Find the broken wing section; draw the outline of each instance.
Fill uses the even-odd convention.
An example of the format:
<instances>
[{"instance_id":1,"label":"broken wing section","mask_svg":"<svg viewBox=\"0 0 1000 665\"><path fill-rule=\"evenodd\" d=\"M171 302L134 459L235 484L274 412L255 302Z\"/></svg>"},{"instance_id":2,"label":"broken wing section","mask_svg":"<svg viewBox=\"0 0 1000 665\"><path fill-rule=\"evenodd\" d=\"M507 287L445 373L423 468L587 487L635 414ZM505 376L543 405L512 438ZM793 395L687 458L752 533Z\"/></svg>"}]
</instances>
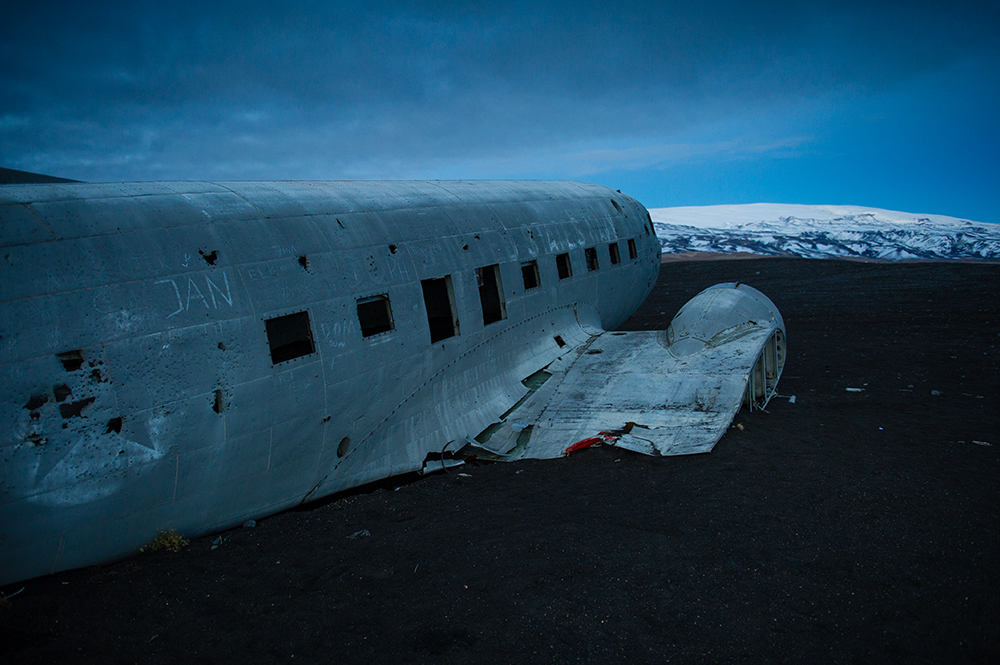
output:
<instances>
[{"instance_id":1,"label":"broken wing section","mask_svg":"<svg viewBox=\"0 0 1000 665\"><path fill-rule=\"evenodd\" d=\"M530 393L502 417L501 422L477 436L473 446L495 458L507 459L560 457L574 443L594 437L617 446L652 455L675 455L708 452L714 447L743 403L753 408L763 408L774 393L785 359L785 336L782 318L767 296L744 284L718 284L698 294L682 308L666 331L598 332L572 351L525 380Z\"/></svg>"}]
</instances>

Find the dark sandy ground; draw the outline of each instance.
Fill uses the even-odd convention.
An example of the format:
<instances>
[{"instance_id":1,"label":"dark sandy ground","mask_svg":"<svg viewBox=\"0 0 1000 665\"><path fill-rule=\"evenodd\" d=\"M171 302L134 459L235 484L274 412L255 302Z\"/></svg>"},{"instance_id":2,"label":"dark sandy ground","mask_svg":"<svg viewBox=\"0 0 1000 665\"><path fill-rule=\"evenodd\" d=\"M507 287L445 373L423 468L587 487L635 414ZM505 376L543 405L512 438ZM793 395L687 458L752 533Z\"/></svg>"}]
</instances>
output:
<instances>
[{"instance_id":1,"label":"dark sandy ground","mask_svg":"<svg viewBox=\"0 0 1000 665\"><path fill-rule=\"evenodd\" d=\"M739 279L767 292L786 317L789 354L779 393L765 413L742 414L711 455L655 459L603 447L558 460L499 464L478 463L418 480L400 479L225 533L214 551L211 537L197 539L179 553L156 552L107 566L78 570L14 585L0 608L0 659L4 662L326 662L347 663L460 662L801 662L1000 663L1000 513L998 509L1000 458L1000 265L964 263L868 263L787 259L665 263L656 291L625 328L663 328L684 301L711 283Z\"/></svg>"}]
</instances>

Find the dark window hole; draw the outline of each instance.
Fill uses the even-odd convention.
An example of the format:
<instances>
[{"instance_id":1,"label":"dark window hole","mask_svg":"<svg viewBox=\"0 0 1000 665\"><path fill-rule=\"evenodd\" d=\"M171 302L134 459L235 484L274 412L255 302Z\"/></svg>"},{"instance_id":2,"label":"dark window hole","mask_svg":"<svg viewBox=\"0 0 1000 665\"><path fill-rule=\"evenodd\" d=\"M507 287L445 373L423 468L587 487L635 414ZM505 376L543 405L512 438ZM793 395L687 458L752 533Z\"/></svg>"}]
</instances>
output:
<instances>
[{"instance_id":1,"label":"dark window hole","mask_svg":"<svg viewBox=\"0 0 1000 665\"><path fill-rule=\"evenodd\" d=\"M107 424L106 433L120 433L122 428L123 420L120 416L109 420Z\"/></svg>"},{"instance_id":2,"label":"dark window hole","mask_svg":"<svg viewBox=\"0 0 1000 665\"><path fill-rule=\"evenodd\" d=\"M476 273L483 315L484 326L506 318L505 303L502 293L502 283L498 264L475 269Z\"/></svg>"},{"instance_id":3,"label":"dark window hole","mask_svg":"<svg viewBox=\"0 0 1000 665\"><path fill-rule=\"evenodd\" d=\"M391 254L395 254L397 251L397 247L395 244L391 244L390 243L389 248Z\"/></svg>"},{"instance_id":4,"label":"dark window hole","mask_svg":"<svg viewBox=\"0 0 1000 665\"><path fill-rule=\"evenodd\" d=\"M432 343L458 335L458 322L455 317L454 294L450 275L444 277L424 280L421 283Z\"/></svg>"},{"instance_id":5,"label":"dark window hole","mask_svg":"<svg viewBox=\"0 0 1000 665\"><path fill-rule=\"evenodd\" d=\"M206 252L199 249L199 252L205 260L208 265L215 265L217 258L217 251Z\"/></svg>"},{"instance_id":6,"label":"dark window hole","mask_svg":"<svg viewBox=\"0 0 1000 665\"><path fill-rule=\"evenodd\" d=\"M611 199L611 202L614 208L618 213L619 213L623 212L619 204L613 199Z\"/></svg>"},{"instance_id":7,"label":"dark window hole","mask_svg":"<svg viewBox=\"0 0 1000 665\"><path fill-rule=\"evenodd\" d=\"M612 265L619 264L621 261L619 247L618 242L614 242L609 244L609 253Z\"/></svg>"},{"instance_id":8,"label":"dark window hole","mask_svg":"<svg viewBox=\"0 0 1000 665\"><path fill-rule=\"evenodd\" d=\"M394 326L389 298L386 294L357 300L357 313L363 337L368 337L392 330Z\"/></svg>"},{"instance_id":9,"label":"dark window hole","mask_svg":"<svg viewBox=\"0 0 1000 665\"><path fill-rule=\"evenodd\" d=\"M70 372L78 370L83 364L84 359L83 357L82 350L74 350L56 354L57 358L62 362L65 371Z\"/></svg>"},{"instance_id":10,"label":"dark window hole","mask_svg":"<svg viewBox=\"0 0 1000 665\"><path fill-rule=\"evenodd\" d=\"M635 239L629 239L627 242L629 254L629 259L633 260L637 258L637 252Z\"/></svg>"},{"instance_id":11,"label":"dark window hole","mask_svg":"<svg viewBox=\"0 0 1000 665\"><path fill-rule=\"evenodd\" d=\"M594 271L598 270L599 266L597 253L595 248L585 248L585 255L588 271Z\"/></svg>"},{"instance_id":12,"label":"dark window hole","mask_svg":"<svg viewBox=\"0 0 1000 665\"><path fill-rule=\"evenodd\" d=\"M565 347L566 343L561 336L557 335L553 337L554 340L560 348Z\"/></svg>"},{"instance_id":13,"label":"dark window hole","mask_svg":"<svg viewBox=\"0 0 1000 665\"><path fill-rule=\"evenodd\" d=\"M572 268L570 258L568 253L567 253L557 255L556 262L559 280L563 280L572 276Z\"/></svg>"},{"instance_id":14,"label":"dark window hole","mask_svg":"<svg viewBox=\"0 0 1000 665\"><path fill-rule=\"evenodd\" d=\"M522 277L525 290L529 290L540 286L540 279L538 269L537 261L531 261L521 266Z\"/></svg>"},{"instance_id":15,"label":"dark window hole","mask_svg":"<svg viewBox=\"0 0 1000 665\"><path fill-rule=\"evenodd\" d=\"M304 311L265 320L265 325L272 363L274 365L308 355L315 351L308 312Z\"/></svg>"},{"instance_id":16,"label":"dark window hole","mask_svg":"<svg viewBox=\"0 0 1000 665\"><path fill-rule=\"evenodd\" d=\"M308 263L308 259L306 255L301 255L298 259L299 265L304 269L308 271L309 267Z\"/></svg>"},{"instance_id":17,"label":"dark window hole","mask_svg":"<svg viewBox=\"0 0 1000 665\"><path fill-rule=\"evenodd\" d=\"M340 459L345 456L349 450L351 441L349 437L344 437L340 442L337 449L337 455Z\"/></svg>"},{"instance_id":18,"label":"dark window hole","mask_svg":"<svg viewBox=\"0 0 1000 665\"><path fill-rule=\"evenodd\" d=\"M54 396L57 402L62 402L73 393L66 383L61 385L53 387Z\"/></svg>"},{"instance_id":19,"label":"dark window hole","mask_svg":"<svg viewBox=\"0 0 1000 665\"><path fill-rule=\"evenodd\" d=\"M225 410L225 402L224 393L222 389L215 389L214 394L213 409L215 413L220 414Z\"/></svg>"}]
</instances>

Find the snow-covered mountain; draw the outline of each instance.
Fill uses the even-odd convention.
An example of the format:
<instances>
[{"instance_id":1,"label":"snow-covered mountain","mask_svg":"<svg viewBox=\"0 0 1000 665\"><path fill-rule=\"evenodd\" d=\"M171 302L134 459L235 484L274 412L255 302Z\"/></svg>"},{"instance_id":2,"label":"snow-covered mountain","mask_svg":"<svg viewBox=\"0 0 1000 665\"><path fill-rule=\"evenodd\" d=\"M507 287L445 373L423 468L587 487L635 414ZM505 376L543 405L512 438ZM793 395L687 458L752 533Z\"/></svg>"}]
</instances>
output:
<instances>
[{"instance_id":1,"label":"snow-covered mountain","mask_svg":"<svg viewBox=\"0 0 1000 665\"><path fill-rule=\"evenodd\" d=\"M726 253L743 252L766 255L797 256L811 258L935 259L1000 259L1000 224L979 223L940 215L924 215L855 206L824 206L785 204L748 204L692 207L656 208L649 211L665 254L696 251Z\"/></svg>"}]
</instances>

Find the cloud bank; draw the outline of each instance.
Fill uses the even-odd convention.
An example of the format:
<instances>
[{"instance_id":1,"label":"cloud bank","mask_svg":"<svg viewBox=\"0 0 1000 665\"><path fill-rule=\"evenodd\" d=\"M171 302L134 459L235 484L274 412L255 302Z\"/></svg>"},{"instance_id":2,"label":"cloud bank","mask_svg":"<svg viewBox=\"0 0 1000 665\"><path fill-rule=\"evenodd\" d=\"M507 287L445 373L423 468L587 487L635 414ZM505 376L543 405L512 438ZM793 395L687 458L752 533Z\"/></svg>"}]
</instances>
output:
<instances>
[{"instance_id":1,"label":"cloud bank","mask_svg":"<svg viewBox=\"0 0 1000 665\"><path fill-rule=\"evenodd\" d=\"M976 162L1000 140L985 116L999 109L997 32L1000 12L996 3L831 2L567 3L505 3L501 7L444 2L182 3L47 3L18 5L0 27L0 134L5 166L89 180L150 179L264 179L562 177L622 183L653 199L652 205L796 193L777 186L790 163L811 165L827 179L840 150L860 156L875 135L890 155L924 148ZM936 147L927 132L951 117L967 128ZM722 184L701 188L686 172ZM897 130L910 117L916 137Z\"/></svg>"}]
</instances>

